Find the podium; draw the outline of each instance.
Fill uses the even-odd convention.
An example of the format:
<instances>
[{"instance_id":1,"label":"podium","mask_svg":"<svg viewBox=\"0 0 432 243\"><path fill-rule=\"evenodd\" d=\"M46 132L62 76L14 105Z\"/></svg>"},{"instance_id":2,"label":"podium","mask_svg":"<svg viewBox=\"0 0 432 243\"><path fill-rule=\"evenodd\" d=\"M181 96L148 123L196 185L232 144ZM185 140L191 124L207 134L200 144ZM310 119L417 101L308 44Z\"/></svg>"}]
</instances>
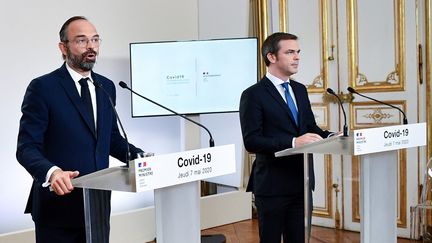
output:
<instances>
[{"instance_id":1,"label":"podium","mask_svg":"<svg viewBox=\"0 0 432 243\"><path fill-rule=\"evenodd\" d=\"M309 170L308 153L347 155L359 155L361 167L360 188L360 205L361 227L360 232L361 242L368 243L397 242L397 224L396 220L397 216L397 151L401 149L417 147L426 145L426 123L419 123L415 124L392 126L355 130L348 137L340 136L331 137L318 142L295 148L288 149L274 153L276 157L287 156L295 154L304 153L304 158L305 216L305 241L309 243L310 221L308 206L309 200Z\"/></svg>"},{"instance_id":2,"label":"podium","mask_svg":"<svg viewBox=\"0 0 432 243\"><path fill-rule=\"evenodd\" d=\"M108 238L102 233L109 225L96 224L98 218L104 218L103 212L109 205L109 201L91 198L92 192L101 190L108 191L119 191L139 193L143 191L154 190L156 225L156 235L158 243L197 243L201 242L200 230L200 190L199 181L208 178L235 173L235 149L234 144L209 148L193 150L177 153L140 158L130 162L129 167L112 167L71 180L74 187L83 188L86 229L86 243L94 243L107 242Z\"/></svg>"}]
</instances>

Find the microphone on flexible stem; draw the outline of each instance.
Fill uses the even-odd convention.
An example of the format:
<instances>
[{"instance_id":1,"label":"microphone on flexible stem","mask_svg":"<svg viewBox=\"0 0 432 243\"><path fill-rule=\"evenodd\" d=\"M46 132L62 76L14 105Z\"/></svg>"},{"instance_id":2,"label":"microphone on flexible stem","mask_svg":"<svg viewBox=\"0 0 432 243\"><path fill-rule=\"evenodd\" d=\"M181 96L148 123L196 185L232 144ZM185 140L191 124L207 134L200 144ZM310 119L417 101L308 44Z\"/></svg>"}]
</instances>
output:
<instances>
[{"instance_id":1,"label":"microphone on flexible stem","mask_svg":"<svg viewBox=\"0 0 432 243\"><path fill-rule=\"evenodd\" d=\"M118 121L123 134L126 142L127 153L126 158L126 164L129 165L131 155L130 154L130 149L128 140L127 135L124 129L121 121L119 116L117 112L113 101L110 95L106 90L101 83L94 79L93 78L93 83L95 86L95 87L99 88L105 93L109 100L113 111L114 111L117 121Z\"/></svg>"},{"instance_id":2,"label":"microphone on flexible stem","mask_svg":"<svg viewBox=\"0 0 432 243\"><path fill-rule=\"evenodd\" d=\"M331 88L327 88L327 92L330 94L335 96L338 100L341 108L343 112L344 118L343 135L344 137L348 137L348 129L347 124L346 113L342 104L342 102L340 98Z\"/></svg>"},{"instance_id":3,"label":"microphone on flexible stem","mask_svg":"<svg viewBox=\"0 0 432 243\"><path fill-rule=\"evenodd\" d=\"M381 104L391 107L400 111L403 115L403 124L408 124L407 118L406 115L403 110L398 107L395 106L391 104L378 100L368 96L362 94L358 92L353 88L352 87L348 87L347 90L351 93L353 93L363 97L374 101Z\"/></svg>"},{"instance_id":4,"label":"microphone on flexible stem","mask_svg":"<svg viewBox=\"0 0 432 243\"><path fill-rule=\"evenodd\" d=\"M210 139L209 140L209 145L210 147L214 147L214 141L211 132L203 125L189 118L184 115L178 113L150 99L136 92L130 88L128 86L125 82L121 81L119 83L120 87L121 87L130 91L134 94L150 102L171 112L176 115L181 117L197 125L206 130L209 135Z\"/></svg>"}]
</instances>

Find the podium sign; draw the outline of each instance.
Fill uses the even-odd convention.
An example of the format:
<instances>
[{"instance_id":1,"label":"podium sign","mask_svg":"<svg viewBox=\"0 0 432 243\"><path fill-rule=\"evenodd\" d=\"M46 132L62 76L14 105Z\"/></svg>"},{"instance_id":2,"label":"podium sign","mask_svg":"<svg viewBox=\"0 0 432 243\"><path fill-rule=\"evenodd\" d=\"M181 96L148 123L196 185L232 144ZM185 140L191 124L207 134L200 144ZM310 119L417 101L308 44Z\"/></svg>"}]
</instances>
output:
<instances>
[{"instance_id":1,"label":"podium sign","mask_svg":"<svg viewBox=\"0 0 432 243\"><path fill-rule=\"evenodd\" d=\"M424 146L426 143L426 123L415 123L417 124L401 125L374 128L362 129L353 131L354 139L354 155L360 155L388 151L396 150L413 147Z\"/></svg>"},{"instance_id":2,"label":"podium sign","mask_svg":"<svg viewBox=\"0 0 432 243\"><path fill-rule=\"evenodd\" d=\"M73 186L83 188L84 194L84 205L86 225L86 238L88 243L95 242L105 242L98 232L106 232L106 225L92 225L93 221L101 218L101 208L105 208L105 204L111 202L103 200L98 200L98 205L91 207L93 199L89 195L90 190L110 190L132 192L139 192L154 189L155 200L156 232L158 242L195 243L201 242L200 235L200 201L199 180L234 173L236 169L235 160L235 145L227 145L157 156L139 158L129 163L129 167L124 166L107 168L72 180Z\"/></svg>"},{"instance_id":3,"label":"podium sign","mask_svg":"<svg viewBox=\"0 0 432 243\"><path fill-rule=\"evenodd\" d=\"M359 155L361 168L360 179L360 191L361 243L397 242L397 226L396 222L397 202L397 171L398 150L408 148L420 147L426 145L426 123L413 124L363 129L353 131L353 135L348 137L338 136L324 139L320 141L296 148L292 148L274 153L276 157L287 156L295 154L304 153L304 158L305 218L306 223L309 219L308 203L309 197L309 177L308 158L307 153L329 154L352 155ZM305 224L306 241L308 241L309 224Z\"/></svg>"},{"instance_id":4,"label":"podium sign","mask_svg":"<svg viewBox=\"0 0 432 243\"><path fill-rule=\"evenodd\" d=\"M136 187L132 190L138 192L161 188L209 178L228 174L235 173L235 146L233 144L221 146L187 151L178 153L140 158L136 159L130 163L130 167L134 172L131 176L131 180L136 182L132 184Z\"/></svg>"}]
</instances>

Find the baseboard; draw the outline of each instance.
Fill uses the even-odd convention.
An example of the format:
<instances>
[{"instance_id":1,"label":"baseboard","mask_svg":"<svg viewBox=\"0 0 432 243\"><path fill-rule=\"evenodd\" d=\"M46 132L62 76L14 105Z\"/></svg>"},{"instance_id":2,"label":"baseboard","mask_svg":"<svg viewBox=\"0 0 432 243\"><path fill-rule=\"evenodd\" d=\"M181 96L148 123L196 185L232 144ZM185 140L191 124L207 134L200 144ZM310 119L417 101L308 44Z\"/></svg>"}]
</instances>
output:
<instances>
[{"instance_id":1,"label":"baseboard","mask_svg":"<svg viewBox=\"0 0 432 243\"><path fill-rule=\"evenodd\" d=\"M251 193L240 191L234 191L225 193L203 197L201 199L201 230L244 220L251 219ZM155 218L154 207L148 207L146 208L115 214L111 216L111 228L110 243L117 243L129 242L133 243L142 243L150 241L154 239L156 230L155 225ZM33 229L4 234L0 234L0 243L22 243L35 242Z\"/></svg>"}]
</instances>

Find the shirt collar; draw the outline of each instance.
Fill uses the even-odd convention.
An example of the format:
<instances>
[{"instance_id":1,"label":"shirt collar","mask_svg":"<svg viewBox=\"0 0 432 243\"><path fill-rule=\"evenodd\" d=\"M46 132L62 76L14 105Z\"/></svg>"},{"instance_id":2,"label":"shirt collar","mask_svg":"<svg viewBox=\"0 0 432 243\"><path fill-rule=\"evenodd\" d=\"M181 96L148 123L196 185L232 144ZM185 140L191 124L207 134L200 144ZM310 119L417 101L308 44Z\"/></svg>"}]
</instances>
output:
<instances>
[{"instance_id":1,"label":"shirt collar","mask_svg":"<svg viewBox=\"0 0 432 243\"><path fill-rule=\"evenodd\" d=\"M93 80L91 76L91 71L90 73L87 77L83 77L82 75L71 68L68 64L69 63L66 63L66 67L68 71L75 83L76 83L83 78L89 78L90 81L93 82Z\"/></svg>"},{"instance_id":2,"label":"shirt collar","mask_svg":"<svg viewBox=\"0 0 432 243\"><path fill-rule=\"evenodd\" d=\"M290 80L284 81L275 76L268 72L267 71L266 76L276 87L277 87L281 85L286 82L290 83Z\"/></svg>"}]
</instances>

